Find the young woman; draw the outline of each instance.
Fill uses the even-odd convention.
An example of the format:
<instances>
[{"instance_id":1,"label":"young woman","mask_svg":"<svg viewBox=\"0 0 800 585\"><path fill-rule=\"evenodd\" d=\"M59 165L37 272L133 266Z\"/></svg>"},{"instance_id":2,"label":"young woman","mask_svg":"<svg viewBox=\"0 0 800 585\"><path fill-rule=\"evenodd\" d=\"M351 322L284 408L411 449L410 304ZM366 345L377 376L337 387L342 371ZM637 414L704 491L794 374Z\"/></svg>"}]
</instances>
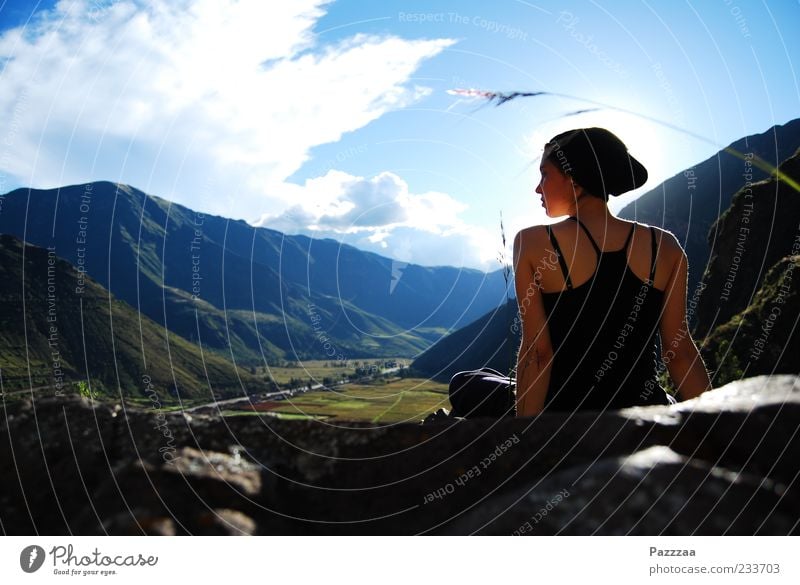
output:
<instances>
[{"instance_id":1,"label":"young woman","mask_svg":"<svg viewBox=\"0 0 800 585\"><path fill-rule=\"evenodd\" d=\"M540 168L541 178L536 190L549 217L568 217L556 224L524 228L514 240L515 284L522 326L522 341L517 360L516 399L517 416L529 416L544 411L600 410L650 404L670 404L673 400L657 382L656 335L660 335L662 358L682 400L692 398L710 388L710 380L689 332L686 319L687 258L672 233L612 216L607 205L609 195L619 195L645 184L647 172L617 136L602 128L587 128L561 133L545 145Z\"/></svg>"}]
</instances>

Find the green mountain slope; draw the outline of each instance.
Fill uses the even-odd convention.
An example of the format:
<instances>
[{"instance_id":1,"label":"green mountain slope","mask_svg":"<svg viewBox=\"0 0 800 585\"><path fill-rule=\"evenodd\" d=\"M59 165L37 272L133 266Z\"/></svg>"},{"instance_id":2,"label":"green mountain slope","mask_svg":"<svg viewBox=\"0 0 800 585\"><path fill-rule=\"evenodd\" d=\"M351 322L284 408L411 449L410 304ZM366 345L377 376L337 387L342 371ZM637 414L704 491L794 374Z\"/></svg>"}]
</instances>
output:
<instances>
[{"instance_id":1,"label":"green mountain slope","mask_svg":"<svg viewBox=\"0 0 800 585\"><path fill-rule=\"evenodd\" d=\"M741 378L764 374L795 373L800 372L800 322L800 255L783 257L768 272L752 301L746 309L715 329L706 339L703 345L703 354L707 367L715 373L713 382L715 387ZM795 248L800 251L800 235Z\"/></svg>"},{"instance_id":2,"label":"green mountain slope","mask_svg":"<svg viewBox=\"0 0 800 585\"><path fill-rule=\"evenodd\" d=\"M147 397L156 397L160 400L212 398L212 394L226 398L267 390L271 387L264 381L236 368L228 361L167 331L120 300L49 250L23 243L12 236L2 235L0 239L0 363L4 391L49 386L53 392L74 393L74 383L81 380L88 381L92 390L101 394Z\"/></svg>"},{"instance_id":3,"label":"green mountain slope","mask_svg":"<svg viewBox=\"0 0 800 585\"><path fill-rule=\"evenodd\" d=\"M781 258L796 253L793 249L800 224L800 194L784 182L772 178L740 188L735 195L731 205L715 224L709 237L716 233L717 243L703 279L704 288L698 304L698 316L695 334L700 338L747 308L759 289L766 273ZM781 172L800 181L800 150L780 165Z\"/></svg>"}]
</instances>

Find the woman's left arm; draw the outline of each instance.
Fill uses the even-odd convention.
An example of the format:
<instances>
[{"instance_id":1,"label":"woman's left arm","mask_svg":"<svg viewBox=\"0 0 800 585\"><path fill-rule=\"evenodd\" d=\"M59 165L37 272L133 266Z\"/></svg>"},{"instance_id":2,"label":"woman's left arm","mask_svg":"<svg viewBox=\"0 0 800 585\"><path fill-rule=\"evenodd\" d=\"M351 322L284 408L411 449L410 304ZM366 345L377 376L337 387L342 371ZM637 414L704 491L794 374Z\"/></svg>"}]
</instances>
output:
<instances>
[{"instance_id":1,"label":"woman's left arm","mask_svg":"<svg viewBox=\"0 0 800 585\"><path fill-rule=\"evenodd\" d=\"M665 253L673 266L665 292L664 305L660 325L660 331L662 350L662 358L678 391L679 395L684 401L698 396L712 387L702 359L690 333L686 317L686 306L688 271L688 262L684 252L671 233L669 238L663 238Z\"/></svg>"}]
</instances>

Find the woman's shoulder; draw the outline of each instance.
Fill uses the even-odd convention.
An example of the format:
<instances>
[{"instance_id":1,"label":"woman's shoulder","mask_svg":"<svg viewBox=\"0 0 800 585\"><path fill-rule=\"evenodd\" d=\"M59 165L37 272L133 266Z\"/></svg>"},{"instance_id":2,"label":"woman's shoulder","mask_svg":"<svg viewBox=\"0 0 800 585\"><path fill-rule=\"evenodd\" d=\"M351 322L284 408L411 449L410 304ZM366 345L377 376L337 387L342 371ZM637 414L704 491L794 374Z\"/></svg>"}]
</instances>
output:
<instances>
[{"instance_id":1,"label":"woman's shoulder","mask_svg":"<svg viewBox=\"0 0 800 585\"><path fill-rule=\"evenodd\" d=\"M514 239L515 246L521 244L528 243L531 239L536 238L540 230L544 229L544 226L538 225L533 225L522 229L517 233Z\"/></svg>"},{"instance_id":2,"label":"woman's shoulder","mask_svg":"<svg viewBox=\"0 0 800 585\"><path fill-rule=\"evenodd\" d=\"M651 226L646 224L638 223L639 228L651 231L655 238L657 253L657 264L659 268L657 274L672 274L678 266L686 264L687 260L686 254L677 237L671 231L655 226ZM660 279L656 277L656 282L659 283Z\"/></svg>"},{"instance_id":3,"label":"woman's shoulder","mask_svg":"<svg viewBox=\"0 0 800 585\"><path fill-rule=\"evenodd\" d=\"M533 250L544 248L549 240L549 225L535 225L524 228L517 233L514 240L514 248L518 251L525 251L529 252Z\"/></svg>"},{"instance_id":4,"label":"woman's shoulder","mask_svg":"<svg viewBox=\"0 0 800 585\"><path fill-rule=\"evenodd\" d=\"M670 231L657 226L652 226L648 224L640 222L630 222L636 224L639 229L651 231L655 237L657 245L660 251L670 254L684 254L683 248L675 235Z\"/></svg>"},{"instance_id":5,"label":"woman's shoulder","mask_svg":"<svg viewBox=\"0 0 800 585\"><path fill-rule=\"evenodd\" d=\"M515 264L522 262L533 265L536 264L544 252L549 240L546 225L533 225L520 230L516 235L514 239L513 248Z\"/></svg>"}]
</instances>

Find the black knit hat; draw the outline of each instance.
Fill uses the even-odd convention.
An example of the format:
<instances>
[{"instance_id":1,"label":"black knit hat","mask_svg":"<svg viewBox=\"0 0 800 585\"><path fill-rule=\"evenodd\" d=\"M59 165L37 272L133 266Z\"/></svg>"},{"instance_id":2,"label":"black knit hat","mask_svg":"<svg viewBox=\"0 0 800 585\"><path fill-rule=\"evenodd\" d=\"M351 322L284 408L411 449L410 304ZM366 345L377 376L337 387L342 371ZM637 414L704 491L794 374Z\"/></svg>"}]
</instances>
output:
<instances>
[{"instance_id":1,"label":"black knit hat","mask_svg":"<svg viewBox=\"0 0 800 585\"><path fill-rule=\"evenodd\" d=\"M618 195L639 187L645 183L648 177L647 170L641 163L628 153L627 148L619 138L608 130L596 127L572 130L555 136L545 146L543 158L549 160L589 193L607 200L609 195Z\"/></svg>"}]
</instances>

